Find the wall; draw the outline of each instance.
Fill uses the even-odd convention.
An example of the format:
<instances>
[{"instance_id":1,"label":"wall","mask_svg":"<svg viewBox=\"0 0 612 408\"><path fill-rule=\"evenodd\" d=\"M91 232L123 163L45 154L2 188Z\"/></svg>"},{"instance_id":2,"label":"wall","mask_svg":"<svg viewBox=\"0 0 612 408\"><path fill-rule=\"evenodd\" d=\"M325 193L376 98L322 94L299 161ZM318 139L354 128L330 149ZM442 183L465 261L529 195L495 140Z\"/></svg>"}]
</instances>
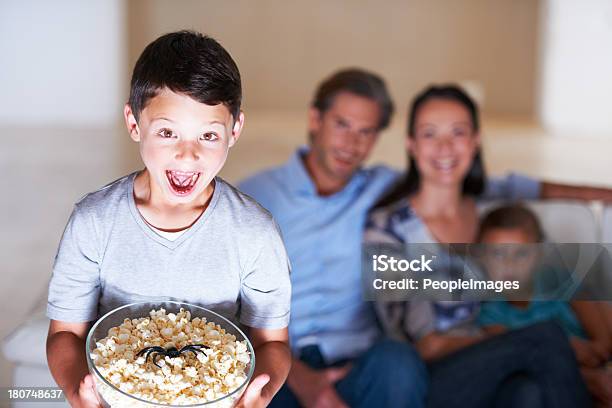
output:
<instances>
[{"instance_id":1,"label":"wall","mask_svg":"<svg viewBox=\"0 0 612 408\"><path fill-rule=\"evenodd\" d=\"M190 27L214 36L226 47L237 61L243 75L245 87L245 108L250 109L303 109L308 105L317 82L338 68L352 65L365 67L377 71L387 79L400 111L405 112L409 101L417 91L432 81L478 80L484 89L486 101L484 107L490 112L499 114L529 116L533 115L538 1L526 0L489 1L485 0L435 0L389 1L315 0L307 2L288 2L273 0L240 0L227 2L191 0L178 3L161 0L131 0L129 6L130 64L134 62L146 44L162 33Z\"/></svg>"},{"instance_id":2,"label":"wall","mask_svg":"<svg viewBox=\"0 0 612 408\"><path fill-rule=\"evenodd\" d=\"M610 99L612 92L612 2L608 0L592 0L580 2L569 0L544 0L540 17L541 42L540 51L538 109L540 121L552 131L573 136L585 134L612 137L612 109Z\"/></svg>"},{"instance_id":3,"label":"wall","mask_svg":"<svg viewBox=\"0 0 612 408\"><path fill-rule=\"evenodd\" d=\"M122 51L124 40L124 17L122 0L76 2L68 0L30 0L26 1L8 0L0 3L0 53L2 60L0 71L2 94L0 101L0 123L21 126L105 126L115 122L120 100L116 97L122 91L124 66Z\"/></svg>"},{"instance_id":4,"label":"wall","mask_svg":"<svg viewBox=\"0 0 612 408\"><path fill-rule=\"evenodd\" d=\"M55 251L73 204L86 192L97 188L123 173L121 147L124 133L118 130L125 90L126 42L126 16L124 0L28 0L2 0L0 4L0 162L0 273L2 277L0 288L0 340L26 318L36 303L44 304ZM10 380L8 362L0 355L0 387L7 386Z\"/></svg>"}]
</instances>

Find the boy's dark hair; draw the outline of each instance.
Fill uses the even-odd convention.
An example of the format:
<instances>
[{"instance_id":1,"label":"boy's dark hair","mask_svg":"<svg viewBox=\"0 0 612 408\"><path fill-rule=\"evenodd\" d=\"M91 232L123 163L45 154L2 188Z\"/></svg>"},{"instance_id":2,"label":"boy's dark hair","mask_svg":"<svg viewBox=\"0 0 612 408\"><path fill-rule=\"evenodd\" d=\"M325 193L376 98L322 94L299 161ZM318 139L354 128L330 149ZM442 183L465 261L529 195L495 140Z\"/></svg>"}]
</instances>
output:
<instances>
[{"instance_id":1,"label":"boy's dark hair","mask_svg":"<svg viewBox=\"0 0 612 408\"><path fill-rule=\"evenodd\" d=\"M527 233L534 238L536 242L542 242L544 239L544 234L539 221L533 212L523 205L519 204L513 204L509 205L504 205L496 208L487 213L483 218L480 224L477 237L477 241L481 241L485 233L493 229L519 229Z\"/></svg>"},{"instance_id":2,"label":"boy's dark hair","mask_svg":"<svg viewBox=\"0 0 612 408\"><path fill-rule=\"evenodd\" d=\"M135 65L131 81L130 94L128 102L137 121L142 111L153 97L164 88L187 95L199 102L209 105L224 104L236 120L240 112L242 94L240 73L237 66L227 51L214 39L196 32L186 30L166 34L153 41L145 48Z\"/></svg>"},{"instance_id":3,"label":"boy's dark hair","mask_svg":"<svg viewBox=\"0 0 612 408\"><path fill-rule=\"evenodd\" d=\"M479 132L479 122L478 109L475 103L468 94L455 84L437 86L430 86L417 95L412 102L409 111L407 133L408 137L413 138L415 134L416 119L420 110L425 103L431 100L447 100L457 102L468 110L474 132ZM420 186L420 174L414 161L408 152L408 171L401 181L384 196L374 207L382 207L390 204L400 199L411 195L417 192ZM478 197L485 191L486 174L480 149L473 158L471 166L463 181L462 194Z\"/></svg>"},{"instance_id":4,"label":"boy's dark hair","mask_svg":"<svg viewBox=\"0 0 612 408\"><path fill-rule=\"evenodd\" d=\"M318 87L311 105L322 113L326 112L333 104L335 97L342 92L347 92L370 99L377 103L380 109L381 114L378 126L378 130L383 130L388 126L394 110L394 106L383 79L375 74L361 69L353 68L338 71L323 81Z\"/></svg>"}]
</instances>

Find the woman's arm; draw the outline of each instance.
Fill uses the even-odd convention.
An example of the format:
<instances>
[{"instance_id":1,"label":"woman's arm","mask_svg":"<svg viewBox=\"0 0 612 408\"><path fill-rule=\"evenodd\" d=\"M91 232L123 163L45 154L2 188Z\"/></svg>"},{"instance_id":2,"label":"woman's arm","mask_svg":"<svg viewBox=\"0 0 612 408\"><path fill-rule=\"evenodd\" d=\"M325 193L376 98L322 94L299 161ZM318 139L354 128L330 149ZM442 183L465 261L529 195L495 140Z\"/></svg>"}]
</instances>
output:
<instances>
[{"instance_id":1,"label":"woman's arm","mask_svg":"<svg viewBox=\"0 0 612 408\"><path fill-rule=\"evenodd\" d=\"M507 332L508 330L506 327L500 324L495 324L491 325L483 326L482 329L487 334L492 336L501 334Z\"/></svg>"},{"instance_id":2,"label":"woman's arm","mask_svg":"<svg viewBox=\"0 0 612 408\"><path fill-rule=\"evenodd\" d=\"M426 335L416 342L416 347L423 360L428 362L445 356L469 346L477 343L485 339L486 335L462 336L457 336L442 334L437 332L433 332Z\"/></svg>"},{"instance_id":3,"label":"woman's arm","mask_svg":"<svg viewBox=\"0 0 612 408\"><path fill-rule=\"evenodd\" d=\"M288 374L291 367L291 354L288 343L288 332L287 328L281 329L266 329L250 328L249 333L249 337L255 350L256 364L252 380L240 401L237 407L263 407L267 406L286 380Z\"/></svg>"}]
</instances>

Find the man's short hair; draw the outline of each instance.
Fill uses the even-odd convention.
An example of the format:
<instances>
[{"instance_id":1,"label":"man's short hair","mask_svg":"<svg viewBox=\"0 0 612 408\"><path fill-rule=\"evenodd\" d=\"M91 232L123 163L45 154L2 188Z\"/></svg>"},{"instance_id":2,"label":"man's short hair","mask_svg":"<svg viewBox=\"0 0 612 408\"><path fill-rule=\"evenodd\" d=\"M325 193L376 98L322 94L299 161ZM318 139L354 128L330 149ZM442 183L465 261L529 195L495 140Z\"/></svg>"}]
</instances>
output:
<instances>
[{"instance_id":1,"label":"man's short hair","mask_svg":"<svg viewBox=\"0 0 612 408\"><path fill-rule=\"evenodd\" d=\"M164 87L176 93L184 94L202 103L209 105L224 104L236 120L239 116L242 95L240 74L237 65L226 50L212 38L193 31L186 30L166 34L153 41L145 48L135 65L132 76L129 100L128 102L137 121L141 112L152 98L156 96Z\"/></svg>"},{"instance_id":2,"label":"man's short hair","mask_svg":"<svg viewBox=\"0 0 612 408\"><path fill-rule=\"evenodd\" d=\"M326 112L333 104L335 96L342 92L347 92L370 99L376 102L380 109L380 120L378 126L378 130L383 130L388 126L394 110L394 106L383 79L376 74L360 69L353 68L341 70L335 73L320 84L315 94L312 106L322 113Z\"/></svg>"}]
</instances>

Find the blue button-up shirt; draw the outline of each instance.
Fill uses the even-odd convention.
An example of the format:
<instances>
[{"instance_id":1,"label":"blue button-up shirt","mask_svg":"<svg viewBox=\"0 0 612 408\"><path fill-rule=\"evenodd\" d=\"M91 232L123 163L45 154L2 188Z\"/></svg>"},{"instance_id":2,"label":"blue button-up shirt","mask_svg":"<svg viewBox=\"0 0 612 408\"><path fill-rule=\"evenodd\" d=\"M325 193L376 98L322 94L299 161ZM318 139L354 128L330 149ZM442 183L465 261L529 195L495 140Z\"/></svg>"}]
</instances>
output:
<instances>
[{"instance_id":1,"label":"blue button-up shirt","mask_svg":"<svg viewBox=\"0 0 612 408\"><path fill-rule=\"evenodd\" d=\"M271 213L279 224L292 266L291 280L292 284L291 319L289 330L291 346L295 354L306 345L317 344L328 364L341 359L355 357L362 353L374 343L381 334L371 303L363 301L361 281L361 247L363 232L368 211L381 196L397 179L398 173L388 167L378 166L358 170L342 190L330 196L320 197L302 161L307 149L303 148L297 151L286 164L260 173L239 183L239 188L254 198ZM492 187L494 195L512 196L514 183L530 181L513 175ZM532 185L527 188L523 185L522 191L531 188L533 196L538 194L538 182L531 181Z\"/></svg>"},{"instance_id":2,"label":"blue button-up shirt","mask_svg":"<svg viewBox=\"0 0 612 408\"><path fill-rule=\"evenodd\" d=\"M291 280L292 284L291 320L289 327L290 340L294 352L309 344L317 344L327 362L356 356L368 348L380 334L371 305L363 301L361 286L361 243L367 212L384 191L396 180L397 173L388 168L381 166L358 170L342 190L332 195L323 197L318 195L314 184L307 172L302 159L305 149L297 151L285 165L263 172L240 183L238 188L251 196L272 213L280 227L292 266Z\"/></svg>"}]
</instances>

